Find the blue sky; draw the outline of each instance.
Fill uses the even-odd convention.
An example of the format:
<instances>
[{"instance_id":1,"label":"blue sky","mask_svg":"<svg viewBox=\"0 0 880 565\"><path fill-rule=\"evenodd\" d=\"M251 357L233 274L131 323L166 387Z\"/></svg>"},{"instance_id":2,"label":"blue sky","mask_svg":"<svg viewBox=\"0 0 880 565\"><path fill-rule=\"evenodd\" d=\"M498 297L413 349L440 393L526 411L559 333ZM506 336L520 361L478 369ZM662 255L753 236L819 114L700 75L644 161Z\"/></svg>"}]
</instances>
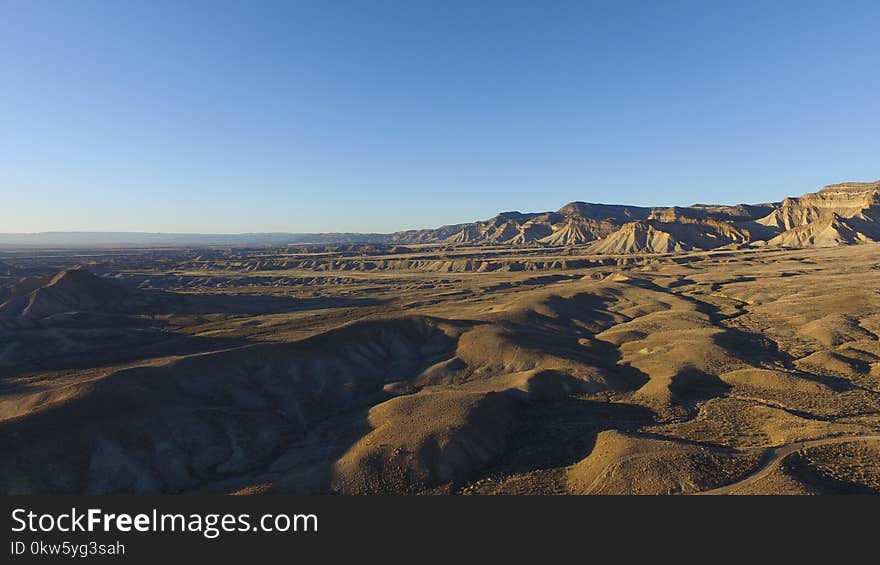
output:
<instances>
[{"instance_id":1,"label":"blue sky","mask_svg":"<svg viewBox=\"0 0 880 565\"><path fill-rule=\"evenodd\" d=\"M880 179L880 44L877 40L880 2L614 1L545 2L407 1L168 2L0 0L0 231L91 230L202 232L289 231L387 231L482 219L504 210L537 211L555 209L572 200L650 205L667 204L762 202L811 191L828 182Z\"/></svg>"}]
</instances>

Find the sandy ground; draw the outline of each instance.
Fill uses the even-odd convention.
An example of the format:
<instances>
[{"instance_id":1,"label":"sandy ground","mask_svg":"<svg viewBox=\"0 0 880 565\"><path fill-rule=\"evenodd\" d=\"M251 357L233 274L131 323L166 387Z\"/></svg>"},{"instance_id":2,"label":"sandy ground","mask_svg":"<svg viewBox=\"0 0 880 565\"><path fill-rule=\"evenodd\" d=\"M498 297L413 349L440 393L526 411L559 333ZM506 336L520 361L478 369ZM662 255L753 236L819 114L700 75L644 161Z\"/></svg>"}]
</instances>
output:
<instances>
[{"instance_id":1,"label":"sandy ground","mask_svg":"<svg viewBox=\"0 0 880 565\"><path fill-rule=\"evenodd\" d=\"M596 255L581 247L356 246L268 249L42 251L2 252L0 261L15 268L0 279L0 411L0 492L64 493L227 492L231 493L618 494L880 492L880 285L880 243L821 249L746 248L660 255ZM82 265L89 274L64 271Z\"/></svg>"}]
</instances>

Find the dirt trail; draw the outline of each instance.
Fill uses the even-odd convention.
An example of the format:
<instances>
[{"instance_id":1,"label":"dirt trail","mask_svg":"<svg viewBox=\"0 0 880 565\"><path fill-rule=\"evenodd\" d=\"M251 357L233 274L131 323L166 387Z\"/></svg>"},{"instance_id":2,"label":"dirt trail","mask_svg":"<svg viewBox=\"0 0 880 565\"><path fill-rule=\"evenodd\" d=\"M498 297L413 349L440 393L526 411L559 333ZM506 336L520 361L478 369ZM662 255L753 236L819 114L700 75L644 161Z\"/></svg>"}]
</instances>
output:
<instances>
[{"instance_id":1,"label":"dirt trail","mask_svg":"<svg viewBox=\"0 0 880 565\"><path fill-rule=\"evenodd\" d=\"M749 484L767 475L787 456L802 449L832 444L848 443L858 441L880 441L880 435L865 435L863 436L837 437L798 442L778 447L768 448L765 454L764 463L754 473L739 481L726 486L697 493L701 495L723 495L730 494Z\"/></svg>"}]
</instances>

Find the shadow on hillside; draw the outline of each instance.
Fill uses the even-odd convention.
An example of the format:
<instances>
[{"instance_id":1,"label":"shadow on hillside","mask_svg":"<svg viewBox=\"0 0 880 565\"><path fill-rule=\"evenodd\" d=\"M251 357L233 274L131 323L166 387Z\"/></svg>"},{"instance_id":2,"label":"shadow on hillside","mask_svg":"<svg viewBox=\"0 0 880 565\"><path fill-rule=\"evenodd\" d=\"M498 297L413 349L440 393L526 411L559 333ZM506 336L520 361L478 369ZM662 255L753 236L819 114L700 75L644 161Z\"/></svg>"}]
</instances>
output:
<instances>
[{"instance_id":1,"label":"shadow on hillside","mask_svg":"<svg viewBox=\"0 0 880 565\"><path fill-rule=\"evenodd\" d=\"M285 296L250 294L206 293L183 293L161 290L138 290L125 302L125 309L130 312L152 315L198 315L209 314L254 315L269 314L322 309L347 308L380 305L383 301L371 298L333 297L323 297L301 298Z\"/></svg>"},{"instance_id":2,"label":"shadow on hillside","mask_svg":"<svg viewBox=\"0 0 880 565\"><path fill-rule=\"evenodd\" d=\"M247 345L247 339L196 336L178 333L169 328L168 321L156 316L204 316L213 315L239 317L322 309L363 307L381 304L380 299L333 297L300 298L258 295L217 294L187 294L164 291L135 291L118 303L107 304L106 311L67 312L36 319L10 318L0 321L0 341L7 346L0 353L0 378L46 371L85 369L172 355L182 355ZM193 320L193 324L204 323L212 320ZM0 393L9 393L4 388Z\"/></svg>"},{"instance_id":3,"label":"shadow on hillside","mask_svg":"<svg viewBox=\"0 0 880 565\"><path fill-rule=\"evenodd\" d=\"M551 314L528 311L525 320L510 321L503 324L507 332L507 338L514 344L525 349L537 350L564 359L602 369L614 379L613 388L620 390L636 390L650 380L645 373L629 365L618 364L622 357L620 350L612 344L593 338L597 334L618 322L606 309L607 299L595 295L584 293L568 298L550 297L545 304Z\"/></svg>"},{"instance_id":4,"label":"shadow on hillside","mask_svg":"<svg viewBox=\"0 0 880 565\"><path fill-rule=\"evenodd\" d=\"M589 400L570 397L558 401L528 403L524 408L510 442L503 456L485 474L509 474L569 466L588 456L592 451L598 434L603 431L614 430L633 432L655 421L655 413L639 405Z\"/></svg>"},{"instance_id":5,"label":"shadow on hillside","mask_svg":"<svg viewBox=\"0 0 880 565\"><path fill-rule=\"evenodd\" d=\"M13 353L7 353L0 360L0 394L23 392L20 386L9 380L16 375L28 375L48 371L81 370L121 364L167 356L192 354L242 346L251 343L243 339L194 336L166 331L160 324L139 323L131 326L81 329L59 328L18 331L15 336L16 344Z\"/></svg>"}]
</instances>

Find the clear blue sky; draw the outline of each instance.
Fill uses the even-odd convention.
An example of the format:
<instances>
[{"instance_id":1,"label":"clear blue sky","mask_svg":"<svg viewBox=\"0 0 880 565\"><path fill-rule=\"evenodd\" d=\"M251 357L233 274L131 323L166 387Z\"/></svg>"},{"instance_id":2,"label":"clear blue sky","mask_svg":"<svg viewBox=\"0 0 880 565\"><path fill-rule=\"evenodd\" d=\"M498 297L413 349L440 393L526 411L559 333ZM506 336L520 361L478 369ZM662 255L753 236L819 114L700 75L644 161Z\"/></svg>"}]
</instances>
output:
<instances>
[{"instance_id":1,"label":"clear blue sky","mask_svg":"<svg viewBox=\"0 0 880 565\"><path fill-rule=\"evenodd\" d=\"M447 1L169 2L0 0L0 231L95 230L202 232L285 231L387 231L482 219L504 210L553 210L572 200L652 205L775 200L813 190L828 182L880 179L880 1L746 1L460 2Z\"/></svg>"}]
</instances>

